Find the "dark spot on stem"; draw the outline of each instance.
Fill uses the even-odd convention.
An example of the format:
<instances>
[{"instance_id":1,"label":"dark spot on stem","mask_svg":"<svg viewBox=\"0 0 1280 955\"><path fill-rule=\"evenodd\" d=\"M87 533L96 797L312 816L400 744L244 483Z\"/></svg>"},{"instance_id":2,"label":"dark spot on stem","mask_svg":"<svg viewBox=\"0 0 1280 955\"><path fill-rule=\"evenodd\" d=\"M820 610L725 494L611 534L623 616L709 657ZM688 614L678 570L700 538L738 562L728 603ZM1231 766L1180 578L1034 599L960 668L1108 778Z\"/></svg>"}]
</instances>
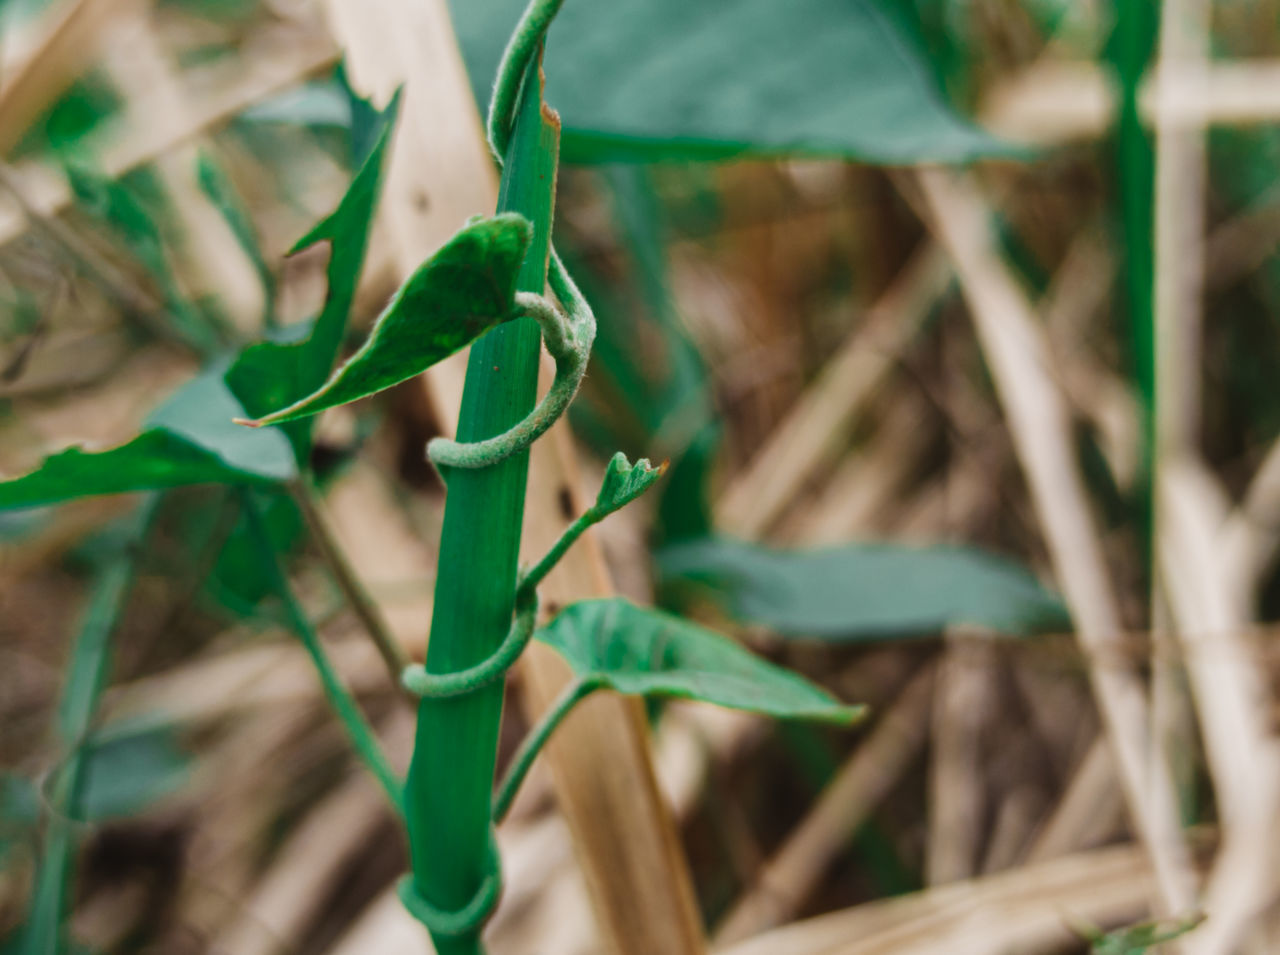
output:
<instances>
[{"instance_id":1,"label":"dark spot on stem","mask_svg":"<svg viewBox=\"0 0 1280 955\"><path fill-rule=\"evenodd\" d=\"M569 488L564 484L558 490L557 497L561 514L565 520L573 519L574 513L573 499Z\"/></svg>"},{"instance_id":2,"label":"dark spot on stem","mask_svg":"<svg viewBox=\"0 0 1280 955\"><path fill-rule=\"evenodd\" d=\"M415 209L420 213L425 214L430 207L430 201L428 195L423 191L419 190L414 193L413 200Z\"/></svg>"}]
</instances>

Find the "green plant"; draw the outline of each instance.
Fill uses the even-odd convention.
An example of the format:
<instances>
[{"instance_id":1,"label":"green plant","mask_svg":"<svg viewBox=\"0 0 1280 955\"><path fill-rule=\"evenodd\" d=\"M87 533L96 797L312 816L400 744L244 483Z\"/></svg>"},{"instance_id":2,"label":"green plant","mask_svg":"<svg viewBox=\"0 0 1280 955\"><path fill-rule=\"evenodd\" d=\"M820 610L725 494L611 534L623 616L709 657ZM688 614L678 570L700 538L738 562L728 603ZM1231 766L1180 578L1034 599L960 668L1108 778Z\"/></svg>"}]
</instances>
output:
<instances>
[{"instance_id":1,"label":"green plant","mask_svg":"<svg viewBox=\"0 0 1280 955\"><path fill-rule=\"evenodd\" d=\"M539 581L588 528L636 498L657 481L663 469L613 456L595 504L574 521L542 560L517 576L516 564L529 446L564 413L579 387L595 335L594 315L549 242L558 152L559 121L542 103L540 69L543 38L561 3L535 0L525 13L503 60L490 112L489 139L504 170L497 216L473 220L410 277L380 316L363 347L333 372L364 251L395 107L338 209L298 243L332 242L327 303L305 339L251 345L232 359L221 358L158 410L138 439L108 452L64 451L27 476L0 485L0 507L34 506L86 495L207 483L232 485L267 582L318 671L326 695L353 743L408 828L414 873L400 884L404 904L429 928L441 953L480 951L479 933L501 893L493 830L542 745L577 701L600 689L647 696L686 696L778 716L850 725L863 712L692 623L616 599L568 606L539 636L568 660L577 677L525 743L495 798L490 796L505 674L536 633ZM427 663L403 670L404 687L421 698L413 762L404 784L392 772L359 708L342 683L289 584L264 516L262 492L287 489L311 517L310 420L317 412L382 391L473 343L457 441L434 439L427 450L449 487ZM223 208L241 245L252 245L252 234L212 163L200 164L201 187ZM534 404L539 341L556 361L556 376L545 398ZM153 232L136 230L155 269L163 267ZM375 619L365 620L391 665L399 666ZM274 297L268 269L260 269L270 311ZM343 578L341 559L330 554L337 577ZM349 586L348 597L359 607L359 590ZM560 305L542 294L547 283Z\"/></svg>"}]
</instances>

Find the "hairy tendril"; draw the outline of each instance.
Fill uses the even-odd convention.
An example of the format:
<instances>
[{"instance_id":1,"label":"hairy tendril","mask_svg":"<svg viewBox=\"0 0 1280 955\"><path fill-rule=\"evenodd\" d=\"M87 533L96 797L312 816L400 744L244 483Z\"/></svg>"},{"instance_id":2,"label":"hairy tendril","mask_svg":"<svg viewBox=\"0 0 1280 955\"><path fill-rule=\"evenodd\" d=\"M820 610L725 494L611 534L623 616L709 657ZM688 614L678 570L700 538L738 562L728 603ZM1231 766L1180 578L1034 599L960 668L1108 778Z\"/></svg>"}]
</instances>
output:
<instances>
[{"instance_id":1,"label":"hairy tendril","mask_svg":"<svg viewBox=\"0 0 1280 955\"><path fill-rule=\"evenodd\" d=\"M488 468L529 447L562 416L575 396L585 372L596 331L596 318L553 247L548 262L548 285L560 305L539 294L517 293L516 312L537 322L545 346L556 364L555 377L546 395L526 418L499 435L473 443L437 438L428 443L427 456L447 479L450 468ZM456 672L431 673L418 663L403 671L402 683L411 692L423 698L449 698L470 694L501 680L533 638L539 607L537 586L573 542L591 526L644 492L663 471L642 459L632 466L620 452L609 464L597 501L564 532L545 557L517 579L512 625L497 650L478 664ZM532 0L504 52L490 106L488 128L490 146L501 166L510 140L524 76L563 0ZM469 903L456 910L443 910L418 893L411 877L401 881L398 891L408 910L438 937L459 937L478 931L492 914L501 893L500 861L491 837L485 861L485 875ZM595 683L577 681L532 732L498 791L493 808L495 820L502 818L538 750L573 705L597 688Z\"/></svg>"}]
</instances>

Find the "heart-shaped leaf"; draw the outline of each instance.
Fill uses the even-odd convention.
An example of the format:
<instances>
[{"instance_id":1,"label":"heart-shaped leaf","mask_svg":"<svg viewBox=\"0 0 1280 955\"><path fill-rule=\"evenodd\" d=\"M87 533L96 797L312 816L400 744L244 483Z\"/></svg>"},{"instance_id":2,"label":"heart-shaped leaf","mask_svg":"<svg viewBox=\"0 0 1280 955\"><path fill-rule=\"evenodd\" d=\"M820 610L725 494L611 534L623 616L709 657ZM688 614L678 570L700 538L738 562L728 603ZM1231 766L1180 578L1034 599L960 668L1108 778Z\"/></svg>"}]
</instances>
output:
<instances>
[{"instance_id":1,"label":"heart-shaped leaf","mask_svg":"<svg viewBox=\"0 0 1280 955\"><path fill-rule=\"evenodd\" d=\"M287 438L278 428L254 432L237 426L231 420L245 412L224 381L225 365L218 364L188 383L153 413L141 435L124 445L97 453L74 447L47 458L36 472L0 484L0 509L38 506L81 497L211 483L247 484L276 484L296 475L295 459Z\"/></svg>"},{"instance_id":2,"label":"heart-shaped leaf","mask_svg":"<svg viewBox=\"0 0 1280 955\"><path fill-rule=\"evenodd\" d=\"M365 343L321 388L291 405L247 423L256 426L291 421L377 393L410 378L477 339L494 326L513 317L517 275L532 237L528 221L516 214L510 213L470 223L413 273L379 317Z\"/></svg>"},{"instance_id":3,"label":"heart-shaped leaf","mask_svg":"<svg viewBox=\"0 0 1280 955\"><path fill-rule=\"evenodd\" d=\"M843 640L935 633L952 624L971 624L1012 633L1068 628L1071 622L1063 604L1028 572L1012 562L975 549L952 547L923 548L884 544L852 544L834 548L805 551L776 550L723 537L706 537L672 544L657 553L664 584L694 583L706 589L738 620L764 625L784 635Z\"/></svg>"},{"instance_id":4,"label":"heart-shaped leaf","mask_svg":"<svg viewBox=\"0 0 1280 955\"><path fill-rule=\"evenodd\" d=\"M666 159L715 159L748 153L840 156L887 164L966 160L1010 149L963 119L945 103L921 54L875 0L614 0L610 3L566 3L549 30L546 58L546 101L561 114L564 128L560 158L567 162L603 162ZM503 48L527 0L452 0L454 23L478 100L487 102Z\"/></svg>"},{"instance_id":5,"label":"heart-shaped leaf","mask_svg":"<svg viewBox=\"0 0 1280 955\"><path fill-rule=\"evenodd\" d=\"M573 603L537 633L538 639L555 649L568 663L580 681L610 688L624 694L694 699L786 719L801 719L848 725L859 719L865 708L842 704L823 690L794 673L764 661L726 637L678 617L617 597Z\"/></svg>"}]
</instances>

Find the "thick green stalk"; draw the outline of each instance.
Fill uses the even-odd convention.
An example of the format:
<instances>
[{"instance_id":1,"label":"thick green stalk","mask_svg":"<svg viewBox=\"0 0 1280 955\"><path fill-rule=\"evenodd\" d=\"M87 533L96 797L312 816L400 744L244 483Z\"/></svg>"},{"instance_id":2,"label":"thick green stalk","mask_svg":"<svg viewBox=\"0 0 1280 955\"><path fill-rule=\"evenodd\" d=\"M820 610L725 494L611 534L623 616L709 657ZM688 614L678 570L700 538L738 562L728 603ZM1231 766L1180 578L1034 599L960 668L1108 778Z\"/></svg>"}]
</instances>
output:
<instances>
[{"instance_id":1,"label":"thick green stalk","mask_svg":"<svg viewBox=\"0 0 1280 955\"><path fill-rule=\"evenodd\" d=\"M489 870L490 808L504 681L498 681L477 692L450 699L422 699L415 745L407 782L405 803L415 892L440 910L462 909L482 885ZM450 673L473 666L492 654L508 632L512 615L528 461L527 450L487 468L450 471L426 670L431 673ZM559 140L558 120L542 109L539 56L527 69L520 105L500 187L498 211L518 211L534 224L534 240L518 281L519 290L542 294L545 288ZM462 442L481 440L507 430L525 417L534 407L540 344L539 326L528 318L501 325L472 346L456 437ZM435 937L438 955L476 955L482 951L478 931L461 937Z\"/></svg>"}]
</instances>

